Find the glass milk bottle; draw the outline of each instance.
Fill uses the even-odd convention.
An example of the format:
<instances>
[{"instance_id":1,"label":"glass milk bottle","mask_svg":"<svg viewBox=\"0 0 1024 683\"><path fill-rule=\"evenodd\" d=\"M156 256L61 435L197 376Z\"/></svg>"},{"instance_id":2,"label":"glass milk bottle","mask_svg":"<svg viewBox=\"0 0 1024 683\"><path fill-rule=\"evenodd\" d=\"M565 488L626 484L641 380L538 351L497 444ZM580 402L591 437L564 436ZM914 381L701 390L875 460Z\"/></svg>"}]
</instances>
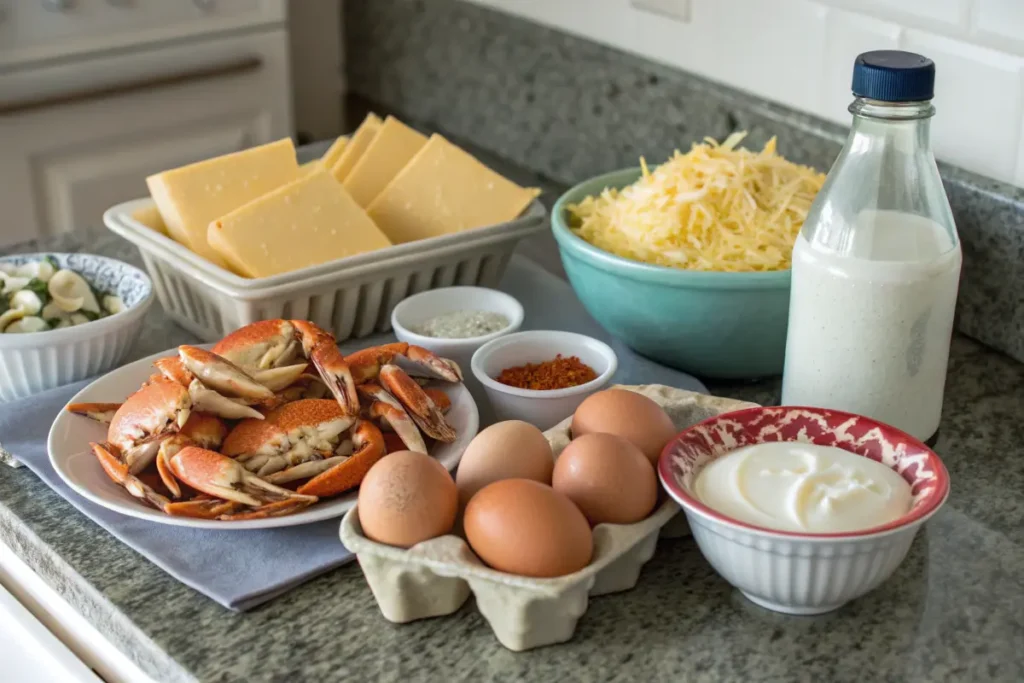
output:
<instances>
[{"instance_id":1,"label":"glass milk bottle","mask_svg":"<svg viewBox=\"0 0 1024 683\"><path fill-rule=\"evenodd\" d=\"M931 59L898 50L862 53L855 61L853 79L852 130L812 207L793 250L792 281L782 403L830 408L866 415L897 427L922 440L930 440L938 430L961 262L961 249L951 212L930 146L930 126L935 68Z\"/></svg>"}]
</instances>

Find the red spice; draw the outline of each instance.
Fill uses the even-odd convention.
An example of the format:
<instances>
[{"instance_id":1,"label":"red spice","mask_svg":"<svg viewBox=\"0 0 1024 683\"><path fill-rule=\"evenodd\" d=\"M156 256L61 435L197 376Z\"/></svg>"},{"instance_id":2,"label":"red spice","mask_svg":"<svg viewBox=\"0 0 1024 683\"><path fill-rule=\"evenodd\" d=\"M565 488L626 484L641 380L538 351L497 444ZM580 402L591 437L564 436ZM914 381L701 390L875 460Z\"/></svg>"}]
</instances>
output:
<instances>
[{"instance_id":1,"label":"red spice","mask_svg":"<svg viewBox=\"0 0 1024 683\"><path fill-rule=\"evenodd\" d=\"M499 383L518 388L536 390L550 390L574 387L596 379L598 374L589 366L585 364L576 356L564 357L559 354L552 360L535 364L529 363L525 365L503 369L496 379Z\"/></svg>"}]
</instances>

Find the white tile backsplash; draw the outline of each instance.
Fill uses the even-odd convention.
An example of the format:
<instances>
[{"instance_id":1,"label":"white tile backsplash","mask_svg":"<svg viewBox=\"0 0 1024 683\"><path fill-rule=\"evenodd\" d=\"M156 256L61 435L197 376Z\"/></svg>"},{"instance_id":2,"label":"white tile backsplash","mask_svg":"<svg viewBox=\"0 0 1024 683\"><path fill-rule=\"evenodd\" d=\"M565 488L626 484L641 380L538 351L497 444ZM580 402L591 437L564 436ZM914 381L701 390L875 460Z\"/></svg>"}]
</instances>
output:
<instances>
[{"instance_id":1,"label":"white tile backsplash","mask_svg":"<svg viewBox=\"0 0 1024 683\"><path fill-rule=\"evenodd\" d=\"M826 47L823 62L823 74L818 113L841 123L850 123L848 107L852 100L851 87L854 59L862 52L880 49L898 49L902 27L894 23L840 10L830 10L826 22Z\"/></svg>"},{"instance_id":2,"label":"white tile backsplash","mask_svg":"<svg viewBox=\"0 0 1024 683\"><path fill-rule=\"evenodd\" d=\"M468 0L520 16L731 85L754 94L843 123L849 123L850 82L854 57L865 50L895 48L919 51L937 62L937 114L932 131L938 158L1024 188L1024 0Z\"/></svg>"},{"instance_id":3,"label":"white tile backsplash","mask_svg":"<svg viewBox=\"0 0 1024 683\"><path fill-rule=\"evenodd\" d=\"M1021 59L951 39L907 29L903 41L904 49L927 55L935 61L937 74L935 104L937 112L932 124L934 147L938 157L967 168L984 168L990 175L1010 180L1015 174L1022 113L1021 74Z\"/></svg>"},{"instance_id":4,"label":"white tile backsplash","mask_svg":"<svg viewBox=\"0 0 1024 683\"><path fill-rule=\"evenodd\" d=\"M994 45L1004 46L1020 54L1024 54L1024 0L976 0L974 27L977 36L982 42L986 41Z\"/></svg>"}]
</instances>

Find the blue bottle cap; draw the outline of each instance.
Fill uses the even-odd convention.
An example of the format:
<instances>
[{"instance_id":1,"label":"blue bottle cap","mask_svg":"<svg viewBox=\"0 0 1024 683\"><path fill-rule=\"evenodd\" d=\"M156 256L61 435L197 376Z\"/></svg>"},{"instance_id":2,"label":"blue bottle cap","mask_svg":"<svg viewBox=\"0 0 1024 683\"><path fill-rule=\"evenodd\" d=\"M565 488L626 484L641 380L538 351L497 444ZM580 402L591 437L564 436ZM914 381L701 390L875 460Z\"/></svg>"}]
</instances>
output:
<instances>
[{"instance_id":1,"label":"blue bottle cap","mask_svg":"<svg viewBox=\"0 0 1024 683\"><path fill-rule=\"evenodd\" d=\"M935 66L933 61L924 56L909 52L894 50L879 50L860 54L855 60L852 83L852 91L855 96L886 102L905 102L924 101L932 99L934 94Z\"/></svg>"}]
</instances>

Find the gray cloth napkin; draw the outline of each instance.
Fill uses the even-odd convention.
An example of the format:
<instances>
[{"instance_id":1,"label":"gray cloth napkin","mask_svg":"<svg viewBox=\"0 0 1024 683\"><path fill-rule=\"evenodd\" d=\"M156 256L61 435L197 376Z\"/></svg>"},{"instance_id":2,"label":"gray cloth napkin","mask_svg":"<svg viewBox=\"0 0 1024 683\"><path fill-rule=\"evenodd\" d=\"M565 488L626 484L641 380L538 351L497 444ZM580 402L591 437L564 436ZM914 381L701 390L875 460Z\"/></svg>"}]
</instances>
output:
<instances>
[{"instance_id":1,"label":"gray cloth napkin","mask_svg":"<svg viewBox=\"0 0 1024 683\"><path fill-rule=\"evenodd\" d=\"M0 404L0 448L15 456L48 485L90 519L180 581L232 610L245 611L354 558L338 540L339 519L327 520L308 525L269 530L227 531L174 527L128 517L89 502L72 491L50 466L46 445L49 427L69 399L92 380L87 380L12 403ZM523 329L552 329L573 331L604 340L613 346L620 362L613 382L628 384L659 383L703 393L707 390L697 379L641 357L610 336L586 313L568 283L521 256L512 259L499 288L520 300L526 312ZM345 353L395 339L388 334L359 340L350 340L341 346ZM0 476L25 476L13 471L4 471ZM488 420L485 412L481 416L485 424Z\"/></svg>"},{"instance_id":2,"label":"gray cloth napkin","mask_svg":"<svg viewBox=\"0 0 1024 683\"><path fill-rule=\"evenodd\" d=\"M338 540L338 520L333 519L302 526L263 530L225 531L176 527L129 517L89 502L71 490L50 465L46 444L50 425L71 397L92 380L86 380L19 401L0 405L0 443L49 486L90 519L178 580L232 610L248 610L322 573L346 563L355 557ZM27 476L24 472L4 469L0 476L10 477Z\"/></svg>"}]
</instances>

